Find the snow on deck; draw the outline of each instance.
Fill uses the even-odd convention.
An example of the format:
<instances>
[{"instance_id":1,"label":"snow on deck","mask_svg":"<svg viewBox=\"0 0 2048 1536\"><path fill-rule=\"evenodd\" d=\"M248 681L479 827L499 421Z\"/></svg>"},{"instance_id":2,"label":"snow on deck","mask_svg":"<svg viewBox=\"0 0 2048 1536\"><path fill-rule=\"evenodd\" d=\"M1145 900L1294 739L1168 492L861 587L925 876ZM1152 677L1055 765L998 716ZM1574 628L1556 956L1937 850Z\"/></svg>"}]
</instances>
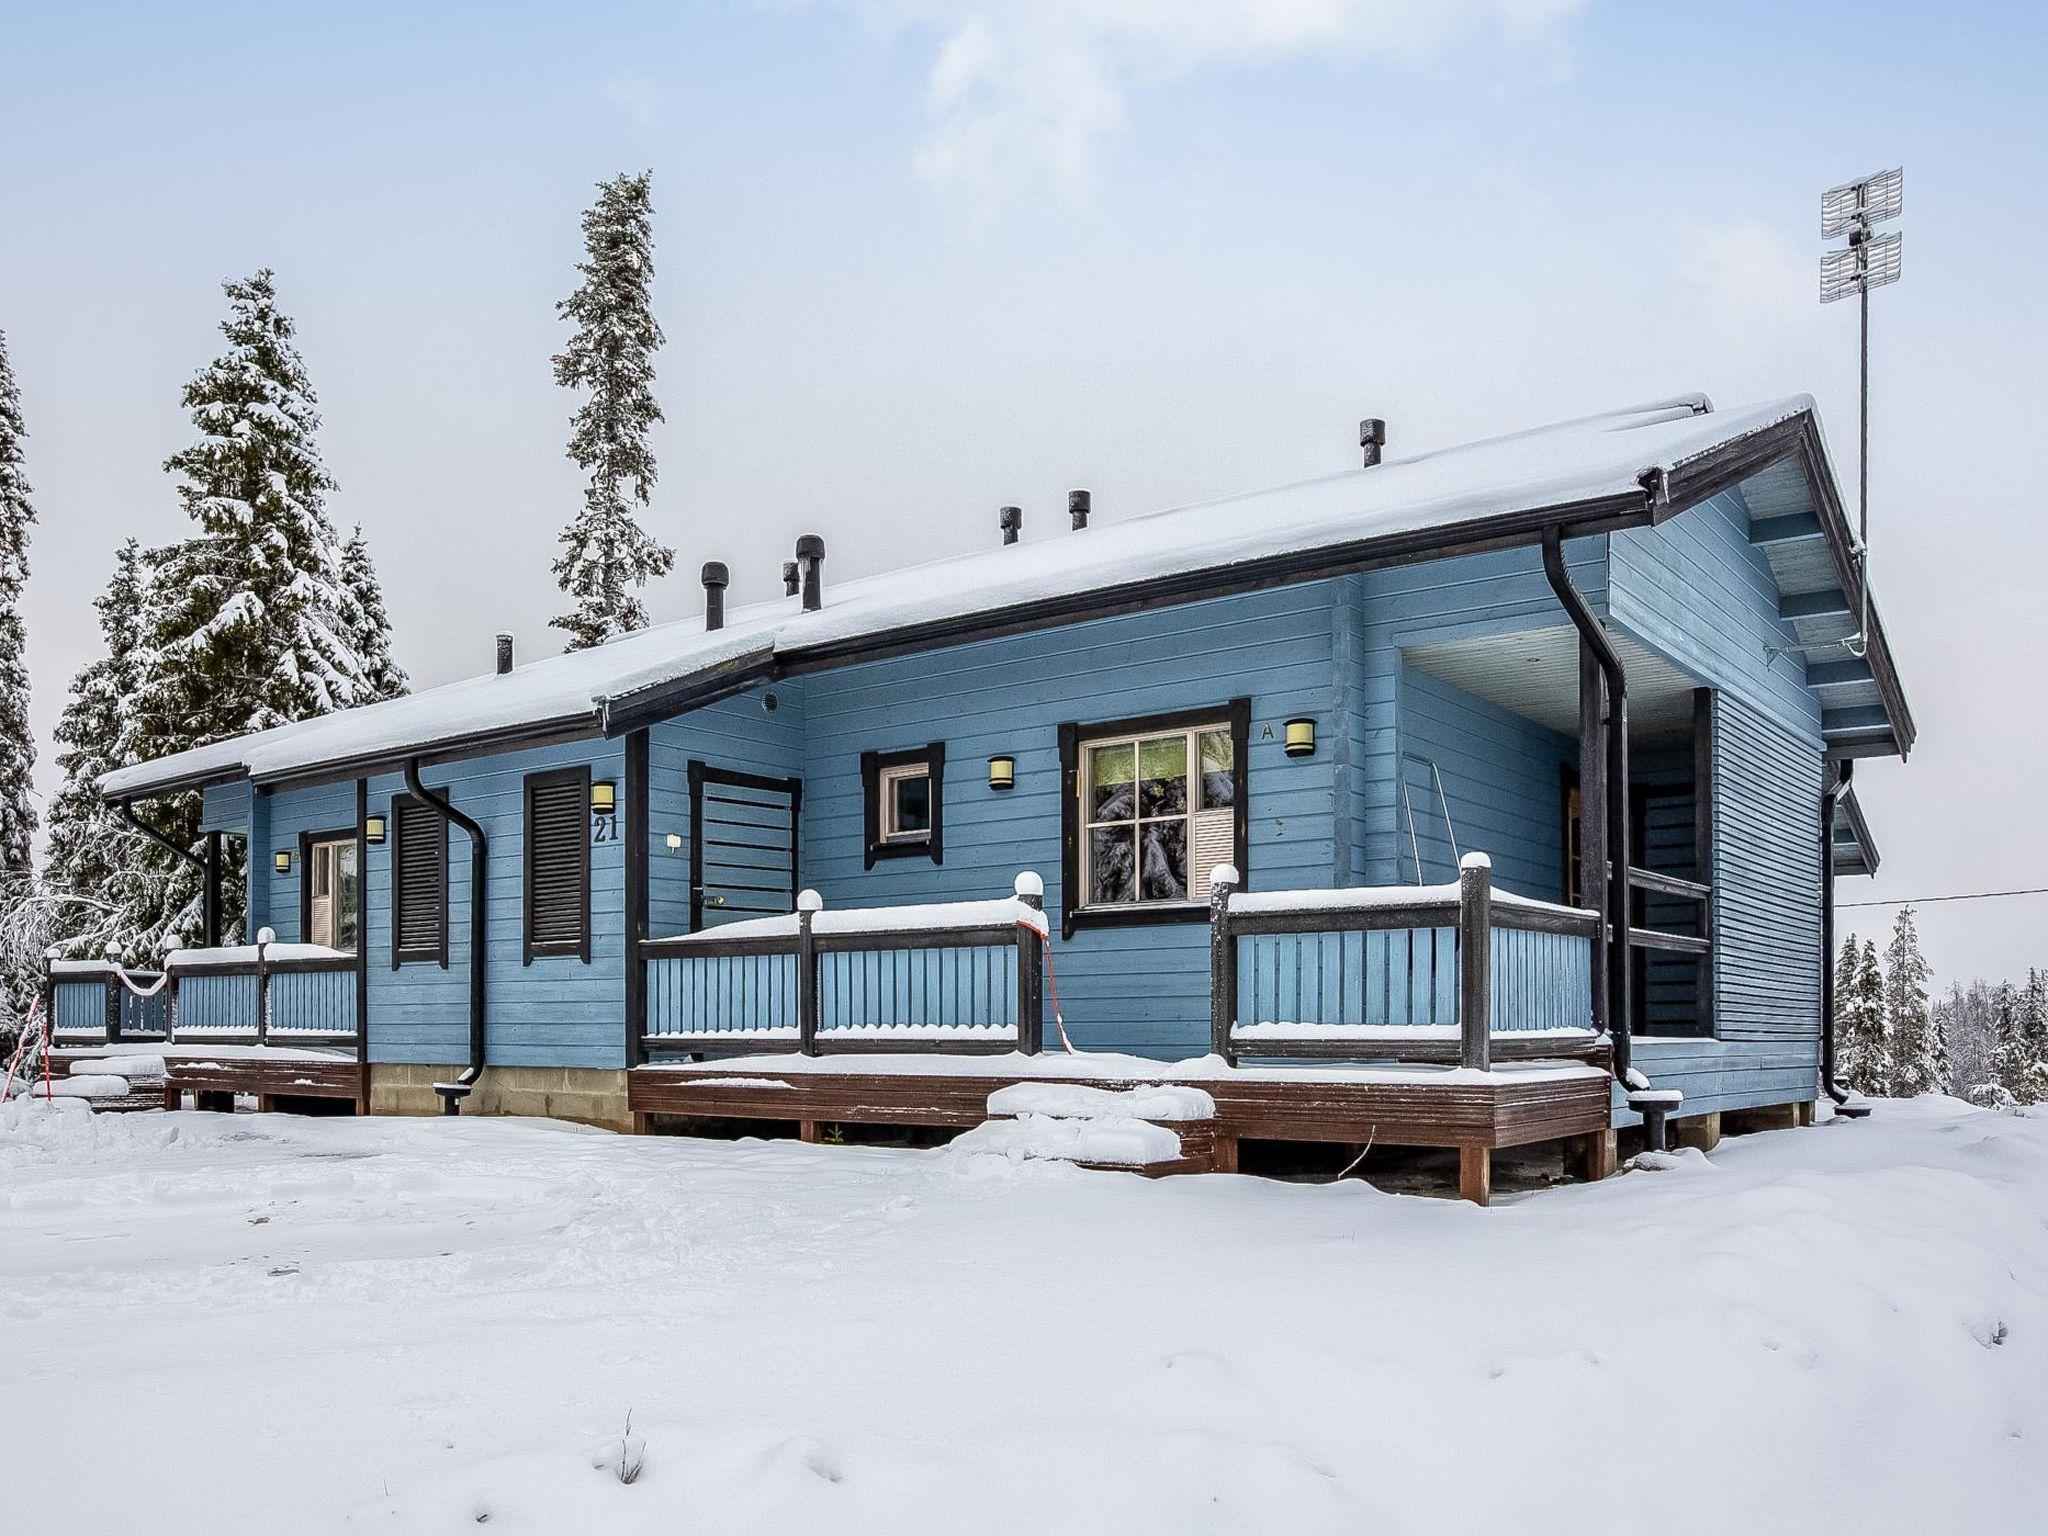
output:
<instances>
[{"instance_id":1,"label":"snow on deck","mask_svg":"<svg viewBox=\"0 0 2048 1536\"><path fill-rule=\"evenodd\" d=\"M1169 1062L1113 1052L1047 1052L1035 1055L1018 1052L970 1056L943 1053L827 1054L816 1056L764 1053L704 1062L657 1062L638 1067L634 1071L685 1074L744 1072L758 1075L849 1074L886 1075L924 1074L937 1076L1164 1083L1238 1080L1410 1084L1418 1082L1471 1083L1491 1080L1548 1081L1611 1076L1605 1069L1582 1063L1537 1061L1495 1064L1489 1071L1425 1064L1354 1066L1303 1063L1280 1066L1234 1066L1214 1055ZM669 1035L654 1037L664 1042L698 1038Z\"/></svg>"},{"instance_id":2,"label":"snow on deck","mask_svg":"<svg viewBox=\"0 0 2048 1536\"><path fill-rule=\"evenodd\" d=\"M1619 496L1639 496L1644 473L1675 468L1735 440L1813 411L1805 395L1729 410L1708 411L1704 397L1692 394L1430 452L1390 455L1377 466L1149 515L1098 518L1083 537L1063 536L967 554L860 580L827 583L823 608L806 613L791 599L730 608L724 628L707 632L697 617L655 626L592 648L192 750L104 775L98 785L111 798L143 794L164 783L245 773L262 780L326 764L422 750L434 744L540 722L597 722L606 703L651 687L935 623L1257 560Z\"/></svg>"},{"instance_id":3,"label":"snow on deck","mask_svg":"<svg viewBox=\"0 0 2048 1536\"><path fill-rule=\"evenodd\" d=\"M1878 1105L1871 1120L1737 1138L1604 1183L1502 1197L1492 1210L1371 1189L1221 1176L1165 1181L938 1152L622 1137L540 1120L87 1114L85 1105L0 1109L0 1435L29 1458L6 1494L6 1528L25 1532L280 1533L791 1533L1214 1533L1794 1531L1848 1523L1861 1535L2038 1532L2048 1487L2048 1122L1930 1101ZM646 1465L630 1487L612 1470L628 1413Z\"/></svg>"}]
</instances>

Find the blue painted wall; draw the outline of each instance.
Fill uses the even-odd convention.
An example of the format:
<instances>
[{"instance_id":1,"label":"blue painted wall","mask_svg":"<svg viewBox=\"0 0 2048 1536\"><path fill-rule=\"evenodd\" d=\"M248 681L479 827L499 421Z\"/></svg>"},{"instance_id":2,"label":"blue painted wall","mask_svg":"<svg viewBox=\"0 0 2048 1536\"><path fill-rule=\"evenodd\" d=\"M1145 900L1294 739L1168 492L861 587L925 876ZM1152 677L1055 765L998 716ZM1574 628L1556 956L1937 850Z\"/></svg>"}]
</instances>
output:
<instances>
[{"instance_id":1,"label":"blue painted wall","mask_svg":"<svg viewBox=\"0 0 2048 1536\"><path fill-rule=\"evenodd\" d=\"M1613 622L1716 689L1714 816L1715 1039L1642 1041L1638 1060L1660 1085L1683 1089L1688 1113L1813 1098L1818 1065L1820 988L1818 807L1824 762L1819 702L1807 685L1795 634L1777 617L1778 590L1766 557L1748 542L1749 515L1739 491L1729 491L1654 528L1615 534L1610 542L1610 603Z\"/></svg>"}]
</instances>

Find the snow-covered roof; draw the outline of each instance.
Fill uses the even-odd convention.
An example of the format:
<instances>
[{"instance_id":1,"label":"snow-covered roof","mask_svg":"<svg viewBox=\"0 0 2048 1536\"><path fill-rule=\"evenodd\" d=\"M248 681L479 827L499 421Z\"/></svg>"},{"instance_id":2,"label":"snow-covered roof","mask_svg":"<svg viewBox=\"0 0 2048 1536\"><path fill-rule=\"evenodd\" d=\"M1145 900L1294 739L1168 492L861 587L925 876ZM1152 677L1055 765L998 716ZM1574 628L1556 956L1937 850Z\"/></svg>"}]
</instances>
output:
<instances>
[{"instance_id":1,"label":"snow-covered roof","mask_svg":"<svg viewBox=\"0 0 2048 1536\"><path fill-rule=\"evenodd\" d=\"M1175 578L1224 577L1246 565L1423 537L1448 545L1517 518L1589 519L1645 504L1645 476L1670 475L1753 434L1812 415L1812 399L1802 395L1736 410L1713 410L1703 396L1689 395L1430 452L1389 456L1381 463L1269 490L1092 525L1084 533L987 550L827 587L822 608L806 613L790 598L731 609L724 629L707 633L700 618L666 623L594 647L372 705L230 740L115 771L100 780L101 792L114 799L247 775L261 782L396 760L404 755L487 749L492 739L547 730L598 732L614 724L620 703L724 674L753 676L783 663L824 655L849 658L863 648L947 624L1062 602L1083 617L1088 597Z\"/></svg>"}]
</instances>

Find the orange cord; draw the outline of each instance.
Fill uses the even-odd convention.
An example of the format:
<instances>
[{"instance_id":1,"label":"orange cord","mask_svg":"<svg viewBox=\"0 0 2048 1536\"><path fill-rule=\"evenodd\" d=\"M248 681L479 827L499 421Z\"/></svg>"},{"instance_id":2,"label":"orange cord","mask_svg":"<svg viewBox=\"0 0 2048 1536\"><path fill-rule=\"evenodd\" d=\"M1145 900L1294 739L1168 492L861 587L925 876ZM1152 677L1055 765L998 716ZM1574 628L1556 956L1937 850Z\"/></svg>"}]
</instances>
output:
<instances>
[{"instance_id":1,"label":"orange cord","mask_svg":"<svg viewBox=\"0 0 2048 1536\"><path fill-rule=\"evenodd\" d=\"M1044 949L1048 987L1054 1013L1055 1025L1061 1042L1068 1055L1080 1054L1073 1045L1064 1027L1063 1015L1059 1001L1056 978L1049 935L1049 931L1039 934Z\"/></svg>"}]
</instances>

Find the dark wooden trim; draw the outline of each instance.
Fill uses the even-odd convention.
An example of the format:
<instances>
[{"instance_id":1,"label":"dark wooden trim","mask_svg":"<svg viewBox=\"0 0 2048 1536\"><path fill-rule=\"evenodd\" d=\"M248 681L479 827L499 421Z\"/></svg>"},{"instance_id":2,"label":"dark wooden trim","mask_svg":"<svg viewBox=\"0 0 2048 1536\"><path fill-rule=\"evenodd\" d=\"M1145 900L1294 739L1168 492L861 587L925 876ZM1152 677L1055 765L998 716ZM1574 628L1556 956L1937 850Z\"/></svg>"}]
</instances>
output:
<instances>
[{"instance_id":1,"label":"dark wooden trim","mask_svg":"<svg viewBox=\"0 0 2048 1536\"><path fill-rule=\"evenodd\" d=\"M1637 890L1648 891L1692 901L1703 901L1711 896L1712 889L1710 885L1664 872L1633 866L1630 873L1631 887Z\"/></svg>"},{"instance_id":2,"label":"dark wooden trim","mask_svg":"<svg viewBox=\"0 0 2048 1536\"><path fill-rule=\"evenodd\" d=\"M408 793L394 793L390 804L388 838L391 854L391 969L396 970L406 963L435 962L444 970L449 968L450 894L449 885L449 846L448 823L436 807ZM431 950L403 950L400 939L404 906L404 891L402 851L408 816L418 825L431 825L431 836L438 845L440 872L436 947Z\"/></svg>"},{"instance_id":3,"label":"dark wooden trim","mask_svg":"<svg viewBox=\"0 0 2048 1536\"><path fill-rule=\"evenodd\" d=\"M1580 807L1578 894L1581 905L1590 901L1598 912L1608 913L1611 901L1609 872L1607 784L1607 716L1606 679L1597 651L1582 633L1579 643L1579 760L1577 773ZM1596 1030L1607 1031L1610 1023L1610 925L1603 915L1592 942L1590 992L1592 1021Z\"/></svg>"},{"instance_id":4,"label":"dark wooden trim","mask_svg":"<svg viewBox=\"0 0 2048 1536\"><path fill-rule=\"evenodd\" d=\"M523 835L522 963L529 966L536 958L575 957L588 964L591 958L591 906L590 803L591 767L588 763L530 773L522 779ZM536 790L572 784L578 791L578 902L581 914L575 940L538 942L534 938L536 837L535 796Z\"/></svg>"},{"instance_id":5,"label":"dark wooden trim","mask_svg":"<svg viewBox=\"0 0 2048 1536\"><path fill-rule=\"evenodd\" d=\"M1655 950L1703 956L1711 953L1711 942L1704 938L1636 927L1629 930L1629 941L1632 948L1642 950Z\"/></svg>"},{"instance_id":6,"label":"dark wooden trim","mask_svg":"<svg viewBox=\"0 0 2048 1536\"><path fill-rule=\"evenodd\" d=\"M1717 704L1714 690L1704 687L1695 689L1693 735L1694 869L1697 884L1701 887L1699 933L1709 940L1710 947L1701 955L1697 966L1695 1027L1705 1036L1718 1038L1718 1025L1715 1015L1715 970L1712 943L1716 931L1712 885L1714 877L1714 736Z\"/></svg>"},{"instance_id":7,"label":"dark wooden trim","mask_svg":"<svg viewBox=\"0 0 2048 1536\"><path fill-rule=\"evenodd\" d=\"M934 865L943 865L943 822L945 742L936 740L923 746L889 751L864 750L860 760L863 806L863 869L872 869L877 859L928 857ZM891 768L924 765L928 777L931 825L925 838L885 841L881 832L880 776Z\"/></svg>"},{"instance_id":8,"label":"dark wooden trim","mask_svg":"<svg viewBox=\"0 0 2048 1536\"><path fill-rule=\"evenodd\" d=\"M363 1069L358 1098L358 1113L368 1114L369 1008L369 864L367 834L368 804L368 781L359 777L355 784L355 811L359 890L357 943L355 949L356 995L355 1001L357 1058Z\"/></svg>"},{"instance_id":9,"label":"dark wooden trim","mask_svg":"<svg viewBox=\"0 0 2048 1536\"><path fill-rule=\"evenodd\" d=\"M1091 722L1064 722L1056 728L1061 771L1061 933L1068 940L1081 928L1117 928L1208 922L1208 894L1191 892L1185 901L1174 903L1134 903L1087 907L1082 901L1079 883L1081 821L1078 788L1078 750L1084 740L1185 730L1220 723L1231 732L1233 751L1233 862L1239 873L1241 890L1249 878L1249 826L1251 821L1249 771L1252 700L1239 696L1220 705ZM1191 761L1189 793L1193 796L1200 763Z\"/></svg>"},{"instance_id":10,"label":"dark wooden trim","mask_svg":"<svg viewBox=\"0 0 2048 1536\"><path fill-rule=\"evenodd\" d=\"M205 833L205 859L202 901L204 941L208 947L218 947L222 937L223 873L223 835L218 829Z\"/></svg>"},{"instance_id":11,"label":"dark wooden trim","mask_svg":"<svg viewBox=\"0 0 2048 1536\"><path fill-rule=\"evenodd\" d=\"M644 1039L647 1022L647 970L642 948L649 935L651 835L650 818L650 738L647 729L632 731L625 739L624 798L625 802L624 935L626 1056L629 1068L645 1059Z\"/></svg>"}]
</instances>

